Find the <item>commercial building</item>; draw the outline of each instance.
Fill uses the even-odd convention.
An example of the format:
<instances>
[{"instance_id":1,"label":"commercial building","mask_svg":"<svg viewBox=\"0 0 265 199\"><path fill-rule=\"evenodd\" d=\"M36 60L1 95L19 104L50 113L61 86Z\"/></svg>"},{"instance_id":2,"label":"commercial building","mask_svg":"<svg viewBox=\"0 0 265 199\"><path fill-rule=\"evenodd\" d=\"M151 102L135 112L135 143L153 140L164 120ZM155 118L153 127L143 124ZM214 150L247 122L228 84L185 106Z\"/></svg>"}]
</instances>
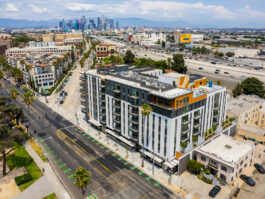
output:
<instances>
[{"instance_id":1,"label":"commercial building","mask_svg":"<svg viewBox=\"0 0 265 199\"><path fill-rule=\"evenodd\" d=\"M257 57L259 52L261 51L257 49L238 49L234 51L234 56L235 58L246 57Z\"/></svg>"},{"instance_id":2,"label":"commercial building","mask_svg":"<svg viewBox=\"0 0 265 199\"><path fill-rule=\"evenodd\" d=\"M106 57L108 57L112 55L116 55L117 51L117 47L115 45L109 44L101 43L97 45L96 46L96 54L97 60L102 60Z\"/></svg>"},{"instance_id":3,"label":"commercial building","mask_svg":"<svg viewBox=\"0 0 265 199\"><path fill-rule=\"evenodd\" d=\"M203 41L204 35L202 34L191 34L191 41L192 43L197 42L202 42Z\"/></svg>"},{"instance_id":4,"label":"commercial building","mask_svg":"<svg viewBox=\"0 0 265 199\"><path fill-rule=\"evenodd\" d=\"M94 70L88 70L81 78L81 86L82 110L87 115L87 121L94 125L104 127L108 133L116 137L129 146L139 148L144 147L145 155L152 158L150 154L154 153L157 162L168 162L173 167L177 167L178 163L176 156L180 154L187 153L192 150L195 144L199 145L203 143L205 139L205 131L215 126L221 131L226 111L226 89L220 86L212 85L212 83L207 84L204 77L197 75L185 75L174 73L162 74L162 70L151 68L138 68L126 65L111 67L101 67ZM141 106L146 103L153 107L151 112L145 121L141 111Z\"/></svg>"},{"instance_id":5,"label":"commercial building","mask_svg":"<svg viewBox=\"0 0 265 199\"><path fill-rule=\"evenodd\" d=\"M180 43L191 43L191 34L180 34Z\"/></svg>"},{"instance_id":6,"label":"commercial building","mask_svg":"<svg viewBox=\"0 0 265 199\"><path fill-rule=\"evenodd\" d=\"M221 134L220 136L203 145L199 147L195 151L195 155L197 160L204 165L204 167L209 169L213 175L219 178L221 182L231 184L236 178L240 176L240 175L247 166L249 166L253 159L254 145L244 142L237 141L227 135Z\"/></svg>"}]
</instances>

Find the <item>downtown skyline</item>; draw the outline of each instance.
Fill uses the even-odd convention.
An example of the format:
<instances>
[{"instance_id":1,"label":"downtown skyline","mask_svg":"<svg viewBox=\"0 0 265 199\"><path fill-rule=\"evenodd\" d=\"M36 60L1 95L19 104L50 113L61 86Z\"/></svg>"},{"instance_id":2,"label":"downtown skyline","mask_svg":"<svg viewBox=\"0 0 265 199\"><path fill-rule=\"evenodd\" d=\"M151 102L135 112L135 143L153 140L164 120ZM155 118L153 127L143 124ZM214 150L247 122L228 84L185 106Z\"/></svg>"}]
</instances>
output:
<instances>
[{"instance_id":1,"label":"downtown skyline","mask_svg":"<svg viewBox=\"0 0 265 199\"><path fill-rule=\"evenodd\" d=\"M182 25L187 24L187 26L200 27L233 28L231 27L248 28L264 28L265 24L264 20L265 15L264 8L265 6L262 0L258 0L254 1L248 0L239 1L239 0L230 1L226 0L220 1L215 0L211 1L207 0L201 0L173 1L169 0L163 1L154 1L148 0L144 1L134 0L115 0L110 3L109 1L102 0L95 2L88 0L79 0L73 3L72 1L51 0L43 1L23 0L21 1L15 0L11 2L7 0L0 1L0 18L34 20L42 20L46 21L51 20L69 19L78 18L84 14L87 18L104 15L110 18L118 19L127 18L139 18L148 21L163 22L171 24L178 23Z\"/></svg>"}]
</instances>

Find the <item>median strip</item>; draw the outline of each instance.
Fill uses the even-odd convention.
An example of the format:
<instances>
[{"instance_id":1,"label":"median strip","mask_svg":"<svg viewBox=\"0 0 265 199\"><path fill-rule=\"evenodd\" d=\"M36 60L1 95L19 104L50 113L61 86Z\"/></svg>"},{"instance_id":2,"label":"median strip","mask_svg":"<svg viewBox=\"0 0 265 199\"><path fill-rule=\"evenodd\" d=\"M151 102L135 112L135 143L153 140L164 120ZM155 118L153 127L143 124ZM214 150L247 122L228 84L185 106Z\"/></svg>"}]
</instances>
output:
<instances>
[{"instance_id":1,"label":"median strip","mask_svg":"<svg viewBox=\"0 0 265 199\"><path fill-rule=\"evenodd\" d=\"M56 163L60 163L62 160L63 159L60 159L56 160Z\"/></svg>"},{"instance_id":2,"label":"median strip","mask_svg":"<svg viewBox=\"0 0 265 199\"><path fill-rule=\"evenodd\" d=\"M159 181L158 183L157 181L154 185L157 187L160 185Z\"/></svg>"},{"instance_id":3,"label":"median strip","mask_svg":"<svg viewBox=\"0 0 265 199\"><path fill-rule=\"evenodd\" d=\"M142 175L144 173L141 171L137 173L140 175Z\"/></svg>"},{"instance_id":4,"label":"median strip","mask_svg":"<svg viewBox=\"0 0 265 199\"><path fill-rule=\"evenodd\" d=\"M132 166L131 169L134 170L137 168L134 166Z\"/></svg>"},{"instance_id":5,"label":"median strip","mask_svg":"<svg viewBox=\"0 0 265 199\"><path fill-rule=\"evenodd\" d=\"M51 156L52 159L58 156L57 155L56 153L55 155Z\"/></svg>"},{"instance_id":6,"label":"median strip","mask_svg":"<svg viewBox=\"0 0 265 199\"><path fill-rule=\"evenodd\" d=\"M123 163L126 165L127 165L130 163L128 162Z\"/></svg>"},{"instance_id":7,"label":"median strip","mask_svg":"<svg viewBox=\"0 0 265 199\"><path fill-rule=\"evenodd\" d=\"M149 175L147 178L146 176L146 180L148 180L148 182L151 178L152 179Z\"/></svg>"}]
</instances>

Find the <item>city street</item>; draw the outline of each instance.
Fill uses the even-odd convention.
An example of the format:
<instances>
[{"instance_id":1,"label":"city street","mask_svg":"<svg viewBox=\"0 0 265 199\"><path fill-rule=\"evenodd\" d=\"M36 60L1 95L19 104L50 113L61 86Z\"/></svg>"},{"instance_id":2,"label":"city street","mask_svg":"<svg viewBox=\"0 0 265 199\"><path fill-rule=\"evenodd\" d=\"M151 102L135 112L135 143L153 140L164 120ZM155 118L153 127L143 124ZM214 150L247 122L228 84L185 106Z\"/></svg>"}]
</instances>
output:
<instances>
[{"instance_id":1,"label":"city street","mask_svg":"<svg viewBox=\"0 0 265 199\"><path fill-rule=\"evenodd\" d=\"M99 198L177 198L172 192L135 167L102 144L91 139L90 136L74 127L72 123L65 119L41 102L36 99L30 106L30 131L35 133L35 135L45 148L46 153L54 169L67 188L73 198L82 198L81 194L74 184L73 173L78 167L82 166L88 169L91 174L91 182L88 187L87 191L85 195L88 196L94 194ZM5 86L2 92L4 96L7 96L7 89L13 88L5 82ZM68 136L69 139L62 139L57 133L59 128L63 134ZM27 115L26 106L19 101L18 103L25 109L25 115ZM22 97L23 94L22 89L18 89Z\"/></svg>"}]
</instances>

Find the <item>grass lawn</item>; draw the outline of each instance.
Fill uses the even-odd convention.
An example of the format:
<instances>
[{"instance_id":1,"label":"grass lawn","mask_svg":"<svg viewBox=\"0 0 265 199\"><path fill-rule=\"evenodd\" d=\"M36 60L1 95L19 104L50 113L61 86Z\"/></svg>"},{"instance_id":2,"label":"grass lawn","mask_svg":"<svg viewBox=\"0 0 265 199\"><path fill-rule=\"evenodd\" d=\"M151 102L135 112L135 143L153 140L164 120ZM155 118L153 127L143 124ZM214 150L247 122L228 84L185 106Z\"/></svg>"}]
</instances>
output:
<instances>
[{"instance_id":1,"label":"grass lawn","mask_svg":"<svg viewBox=\"0 0 265 199\"><path fill-rule=\"evenodd\" d=\"M23 146L20 144L16 144L18 145L15 145L14 153L7 156L7 163L11 170L16 168L25 167L33 179L30 181L26 183L19 186L20 190L22 191L24 190L32 184L43 175L42 171L40 169L36 164L34 161Z\"/></svg>"},{"instance_id":2,"label":"grass lawn","mask_svg":"<svg viewBox=\"0 0 265 199\"><path fill-rule=\"evenodd\" d=\"M53 193L43 198L44 199L58 199L55 193Z\"/></svg>"},{"instance_id":3,"label":"grass lawn","mask_svg":"<svg viewBox=\"0 0 265 199\"><path fill-rule=\"evenodd\" d=\"M35 151L44 162L47 162L47 159L45 157L44 152L38 143L33 139L29 139L28 142Z\"/></svg>"}]
</instances>

